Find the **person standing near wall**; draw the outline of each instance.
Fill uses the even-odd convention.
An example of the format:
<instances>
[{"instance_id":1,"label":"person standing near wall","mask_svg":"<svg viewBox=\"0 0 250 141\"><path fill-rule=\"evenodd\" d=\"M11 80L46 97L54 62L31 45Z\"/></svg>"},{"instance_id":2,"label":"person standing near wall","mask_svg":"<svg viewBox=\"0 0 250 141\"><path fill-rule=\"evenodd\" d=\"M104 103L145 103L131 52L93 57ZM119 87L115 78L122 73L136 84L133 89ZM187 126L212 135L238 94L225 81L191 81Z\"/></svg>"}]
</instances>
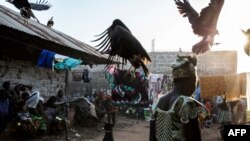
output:
<instances>
[{"instance_id":1,"label":"person standing near wall","mask_svg":"<svg viewBox=\"0 0 250 141\"><path fill-rule=\"evenodd\" d=\"M107 113L107 117L108 123L110 123L114 128L116 121L116 119L118 111L118 107L114 106L111 101L111 97L110 95L106 95L104 99L104 105Z\"/></svg>"},{"instance_id":2,"label":"person standing near wall","mask_svg":"<svg viewBox=\"0 0 250 141\"><path fill-rule=\"evenodd\" d=\"M2 133L5 129L8 123L11 121L12 117L12 104L10 88L10 83L7 81L5 81L2 85L3 89L0 90L0 133Z\"/></svg>"},{"instance_id":3,"label":"person standing near wall","mask_svg":"<svg viewBox=\"0 0 250 141\"><path fill-rule=\"evenodd\" d=\"M235 118L235 123L240 125L245 124L245 120L246 112L245 114L246 108L245 103L243 99L239 99L236 104L234 108L233 107L233 111Z\"/></svg>"},{"instance_id":4,"label":"person standing near wall","mask_svg":"<svg viewBox=\"0 0 250 141\"><path fill-rule=\"evenodd\" d=\"M222 103L218 105L219 110L220 108L219 117L219 123L221 123L221 127L219 127L220 131L221 137L224 138L223 134L224 130L224 125L228 125L231 124L232 118L231 113L227 104L226 99L227 98L224 98Z\"/></svg>"},{"instance_id":5,"label":"person standing near wall","mask_svg":"<svg viewBox=\"0 0 250 141\"><path fill-rule=\"evenodd\" d=\"M208 112L203 104L200 103L191 97L191 96L195 90L197 81L196 66L197 62L197 58L194 56L178 56L177 60L171 65L172 69L172 73L174 80L173 79L174 86L173 90L160 98L158 103L156 109L153 114L153 118L150 122L150 141L169 141L173 140L184 141L201 141L201 136L199 124L198 117L204 117L208 116Z\"/></svg>"}]
</instances>

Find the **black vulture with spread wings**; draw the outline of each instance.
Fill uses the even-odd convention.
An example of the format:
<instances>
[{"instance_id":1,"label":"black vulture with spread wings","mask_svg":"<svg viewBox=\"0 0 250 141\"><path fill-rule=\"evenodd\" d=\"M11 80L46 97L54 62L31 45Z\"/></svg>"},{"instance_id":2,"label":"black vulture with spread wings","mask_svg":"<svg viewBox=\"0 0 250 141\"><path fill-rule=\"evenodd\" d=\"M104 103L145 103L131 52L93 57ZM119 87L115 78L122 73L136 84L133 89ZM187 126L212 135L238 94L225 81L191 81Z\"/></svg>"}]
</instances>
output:
<instances>
[{"instance_id":1,"label":"black vulture with spread wings","mask_svg":"<svg viewBox=\"0 0 250 141\"><path fill-rule=\"evenodd\" d=\"M241 30L243 33L247 38L247 40L244 46L244 50L247 55L250 56L250 29L246 30L248 31L242 30Z\"/></svg>"},{"instance_id":2,"label":"black vulture with spread wings","mask_svg":"<svg viewBox=\"0 0 250 141\"><path fill-rule=\"evenodd\" d=\"M146 76L147 75L149 74L149 70L145 65L152 61L151 60L148 54L139 41L133 36L131 32L128 28L121 20L117 19L115 19L112 24L109 28L99 35L97 35L101 37L93 41L98 41L102 39L101 43L96 46L96 47L100 47L96 50L101 50L101 53L108 52L109 56L109 60L106 67L107 67L112 64L117 56L121 57L122 59L122 63L125 64L127 63L127 60L131 63L134 68L138 68L142 67L143 70Z\"/></svg>"},{"instance_id":3,"label":"black vulture with spread wings","mask_svg":"<svg viewBox=\"0 0 250 141\"><path fill-rule=\"evenodd\" d=\"M219 43L214 44L214 36L220 33L218 32L217 27L217 22L222 8L224 4L224 0L210 0L210 1L209 5L201 10L200 14L195 11L195 10L190 4L188 0L182 0L184 1L179 0L175 0L175 2L180 13L183 17L188 17L188 19L192 27L194 34L198 35L203 37L201 41L194 45L193 44L192 51L193 53L198 54L203 53L209 50L214 45L218 44Z\"/></svg>"},{"instance_id":4,"label":"black vulture with spread wings","mask_svg":"<svg viewBox=\"0 0 250 141\"><path fill-rule=\"evenodd\" d=\"M39 21L34 14L31 9L40 11L44 10L48 10L51 6L52 5L48 4L48 1L42 0L40 0L35 3L29 3L28 0L5 0L8 2L14 5L16 8L20 10L20 13L22 17L26 19L30 19L31 17L37 20L38 24L39 22Z\"/></svg>"}]
</instances>

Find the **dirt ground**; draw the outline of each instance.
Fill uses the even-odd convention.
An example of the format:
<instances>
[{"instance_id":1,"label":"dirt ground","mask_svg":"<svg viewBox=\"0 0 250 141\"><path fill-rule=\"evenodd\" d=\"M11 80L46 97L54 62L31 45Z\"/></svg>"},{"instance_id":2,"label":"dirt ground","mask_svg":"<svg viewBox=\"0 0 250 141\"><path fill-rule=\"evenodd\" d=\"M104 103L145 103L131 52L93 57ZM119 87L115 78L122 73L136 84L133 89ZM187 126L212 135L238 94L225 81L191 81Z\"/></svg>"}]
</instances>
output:
<instances>
[{"instance_id":1,"label":"dirt ground","mask_svg":"<svg viewBox=\"0 0 250 141\"><path fill-rule=\"evenodd\" d=\"M141 119L133 119L125 117L119 117L117 121L117 123L113 131L114 140L117 141L148 141L149 139L149 122ZM91 128L85 128L71 129L70 134L71 141L102 141L104 134L105 134L103 130L99 131L100 127L93 127ZM42 136L35 138L29 139L31 140L23 139L11 138L10 136L6 135L0 135L0 141L53 141L63 141L65 140L65 136L63 133L59 135L49 136ZM206 131L202 131L202 135L203 141L222 141L220 138L219 132L218 125L214 124L211 128L207 128Z\"/></svg>"}]
</instances>

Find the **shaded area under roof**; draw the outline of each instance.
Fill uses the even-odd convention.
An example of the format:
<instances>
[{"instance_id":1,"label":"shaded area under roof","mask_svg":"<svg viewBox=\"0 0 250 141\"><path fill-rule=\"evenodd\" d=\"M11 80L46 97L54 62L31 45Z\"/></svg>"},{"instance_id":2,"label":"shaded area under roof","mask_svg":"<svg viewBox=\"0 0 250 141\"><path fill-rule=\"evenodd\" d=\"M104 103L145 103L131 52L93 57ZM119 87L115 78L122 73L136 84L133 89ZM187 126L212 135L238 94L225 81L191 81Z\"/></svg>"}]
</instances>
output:
<instances>
[{"instance_id":1,"label":"shaded area under roof","mask_svg":"<svg viewBox=\"0 0 250 141\"><path fill-rule=\"evenodd\" d=\"M94 62L94 64L106 64L108 56L104 55L95 50L95 48L88 45L61 32L52 28L50 28L31 19L28 20L28 24L25 24L24 19L20 15L20 14L10 9L0 5L0 39L1 39L28 47L40 49L44 49L63 55L78 59L82 59L85 62Z\"/></svg>"}]
</instances>

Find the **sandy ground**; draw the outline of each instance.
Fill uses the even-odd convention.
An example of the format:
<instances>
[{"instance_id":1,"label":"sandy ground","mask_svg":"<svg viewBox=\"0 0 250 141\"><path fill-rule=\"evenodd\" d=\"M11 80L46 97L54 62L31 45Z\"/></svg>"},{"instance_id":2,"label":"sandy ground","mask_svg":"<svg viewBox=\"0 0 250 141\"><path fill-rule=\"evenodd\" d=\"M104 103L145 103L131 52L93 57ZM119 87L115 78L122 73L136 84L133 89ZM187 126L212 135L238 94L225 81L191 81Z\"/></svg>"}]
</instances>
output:
<instances>
[{"instance_id":1,"label":"sandy ground","mask_svg":"<svg viewBox=\"0 0 250 141\"><path fill-rule=\"evenodd\" d=\"M115 141L148 141L149 139L149 122L141 120L134 120L124 119L123 121L119 121L117 125L118 126L114 128L113 136ZM95 141L102 141L104 134L103 132L102 135L92 140ZM128 127L123 128L122 127L121 129L122 125L126 125Z\"/></svg>"},{"instance_id":2,"label":"sandy ground","mask_svg":"<svg viewBox=\"0 0 250 141\"><path fill-rule=\"evenodd\" d=\"M203 129L202 134L202 141L223 141L220 136L220 133L218 127L221 126L217 124L213 124L210 128L206 128L205 131Z\"/></svg>"},{"instance_id":3,"label":"sandy ground","mask_svg":"<svg viewBox=\"0 0 250 141\"><path fill-rule=\"evenodd\" d=\"M116 125L113 131L114 140L117 141L148 141L149 139L149 122L141 119L137 120L124 117L119 117ZM99 130L98 131L99 127L93 127L91 128L81 128L75 129L80 136L74 132L71 131L70 134L71 141L102 141L104 134L105 134L103 130ZM64 141L66 136L62 133L61 135L47 136L40 136L36 138L33 138L29 140L18 139L16 138L11 138L10 136L6 136L0 135L0 141L52 141ZM219 133L219 129L217 129L219 125L214 124L211 128L206 128L206 132L202 131L202 135L203 141L221 141Z\"/></svg>"}]
</instances>

